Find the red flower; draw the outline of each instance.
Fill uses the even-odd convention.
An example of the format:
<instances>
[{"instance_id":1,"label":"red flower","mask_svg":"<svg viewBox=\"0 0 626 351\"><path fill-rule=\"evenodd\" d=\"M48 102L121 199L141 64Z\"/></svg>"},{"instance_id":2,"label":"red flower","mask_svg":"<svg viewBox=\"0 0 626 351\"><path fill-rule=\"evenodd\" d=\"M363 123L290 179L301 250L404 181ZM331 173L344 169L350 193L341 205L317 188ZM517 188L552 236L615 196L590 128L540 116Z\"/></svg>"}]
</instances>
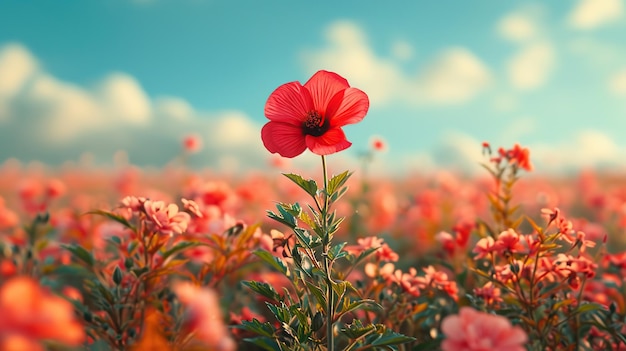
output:
<instances>
[{"instance_id":1,"label":"red flower","mask_svg":"<svg viewBox=\"0 0 626 351\"><path fill-rule=\"evenodd\" d=\"M369 106L369 101L367 95L359 89L350 87L346 79L334 73L326 71L318 71L303 86L298 82L291 82L280 86L269 97L265 107L265 115L270 121L262 129L261 134L264 145L272 153L278 153L284 157L292 158L299 155L307 149L318 155L327 155L341 151L351 146L341 127L361 121L367 113Z\"/></svg>"}]
</instances>

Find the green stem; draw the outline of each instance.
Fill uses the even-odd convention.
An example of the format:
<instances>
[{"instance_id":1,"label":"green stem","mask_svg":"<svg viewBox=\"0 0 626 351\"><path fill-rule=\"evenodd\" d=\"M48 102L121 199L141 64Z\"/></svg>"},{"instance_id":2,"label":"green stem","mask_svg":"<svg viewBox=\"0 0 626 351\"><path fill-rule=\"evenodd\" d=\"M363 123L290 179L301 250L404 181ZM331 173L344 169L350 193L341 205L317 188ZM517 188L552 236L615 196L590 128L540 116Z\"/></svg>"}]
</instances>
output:
<instances>
[{"instance_id":1,"label":"green stem","mask_svg":"<svg viewBox=\"0 0 626 351\"><path fill-rule=\"evenodd\" d=\"M334 318L334 293L332 285L332 278L331 274L332 270L332 264L328 256L328 253L330 249L330 237L328 229L328 215L329 205L328 180L326 158L322 154L322 165L324 189L324 204L322 210L322 219L323 233L324 235L322 239L323 243L323 250L322 254L324 261L324 267L326 276L327 290L326 322L327 326L327 350L331 351L334 350L333 320Z\"/></svg>"}]
</instances>

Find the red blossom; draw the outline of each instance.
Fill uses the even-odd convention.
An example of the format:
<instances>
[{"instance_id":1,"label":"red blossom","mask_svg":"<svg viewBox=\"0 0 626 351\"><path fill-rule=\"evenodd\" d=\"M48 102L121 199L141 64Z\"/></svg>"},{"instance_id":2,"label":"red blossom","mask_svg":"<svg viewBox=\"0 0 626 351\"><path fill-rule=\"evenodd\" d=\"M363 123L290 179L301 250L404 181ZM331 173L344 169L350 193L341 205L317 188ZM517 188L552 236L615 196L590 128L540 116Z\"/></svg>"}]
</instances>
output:
<instances>
[{"instance_id":1,"label":"red blossom","mask_svg":"<svg viewBox=\"0 0 626 351\"><path fill-rule=\"evenodd\" d=\"M317 155L327 155L341 151L351 146L341 127L361 121L367 113L369 106L369 100L366 94L360 90L349 86L347 80L335 73L321 70L317 72L303 86L298 82L292 82L281 85L269 97L265 107L265 115L270 120L262 129L261 134L264 145L272 153L277 153L284 157L293 158L304 152L307 148Z\"/></svg>"}]
</instances>

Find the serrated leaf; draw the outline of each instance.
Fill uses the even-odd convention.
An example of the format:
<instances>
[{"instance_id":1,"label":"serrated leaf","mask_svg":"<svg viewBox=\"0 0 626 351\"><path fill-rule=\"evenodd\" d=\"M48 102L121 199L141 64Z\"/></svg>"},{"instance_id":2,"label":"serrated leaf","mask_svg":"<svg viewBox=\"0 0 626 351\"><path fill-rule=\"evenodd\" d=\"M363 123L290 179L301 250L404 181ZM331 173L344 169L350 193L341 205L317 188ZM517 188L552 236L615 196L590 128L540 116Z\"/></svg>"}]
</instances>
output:
<instances>
[{"instance_id":1,"label":"serrated leaf","mask_svg":"<svg viewBox=\"0 0 626 351\"><path fill-rule=\"evenodd\" d=\"M365 326L363 326L360 320L355 320L351 324L347 324L345 328L340 328L340 332L346 336L351 339L357 339L371 332L377 328L372 324Z\"/></svg>"},{"instance_id":2,"label":"serrated leaf","mask_svg":"<svg viewBox=\"0 0 626 351\"><path fill-rule=\"evenodd\" d=\"M358 309L362 307L366 307L368 305L373 307L382 311L383 307L375 301L370 299L363 299L365 300L360 300L353 302L349 304L343 308L342 309L339 314L340 316L350 312Z\"/></svg>"},{"instance_id":3,"label":"serrated leaf","mask_svg":"<svg viewBox=\"0 0 626 351\"><path fill-rule=\"evenodd\" d=\"M259 347L264 350L271 351L282 351L280 347L277 342L273 339L269 337L257 337L255 338L244 338L243 340L247 342L255 345Z\"/></svg>"},{"instance_id":4,"label":"serrated leaf","mask_svg":"<svg viewBox=\"0 0 626 351\"><path fill-rule=\"evenodd\" d=\"M297 237L302 245L307 248L312 249L320 244L320 242L319 238L314 238L314 237L310 235L308 231L302 228L294 228L294 233Z\"/></svg>"},{"instance_id":5,"label":"serrated leaf","mask_svg":"<svg viewBox=\"0 0 626 351\"><path fill-rule=\"evenodd\" d=\"M281 297L271 285L263 282L249 281L243 281L242 284L246 285L252 290L261 295L271 300L280 301Z\"/></svg>"},{"instance_id":6,"label":"serrated leaf","mask_svg":"<svg viewBox=\"0 0 626 351\"><path fill-rule=\"evenodd\" d=\"M295 227L293 224L286 220L280 215L268 210L267 213L268 218L269 218L285 225L293 229Z\"/></svg>"},{"instance_id":7,"label":"serrated leaf","mask_svg":"<svg viewBox=\"0 0 626 351\"><path fill-rule=\"evenodd\" d=\"M259 335L271 338L273 335L275 330L274 329L270 322L263 323L255 318L251 321L242 321L241 325L236 326L236 328L241 329L252 332Z\"/></svg>"},{"instance_id":8,"label":"serrated leaf","mask_svg":"<svg viewBox=\"0 0 626 351\"><path fill-rule=\"evenodd\" d=\"M306 282L306 284L309 289L317 300L318 304L322 306L326 306L327 304L327 300L325 294L322 290L321 288L308 282Z\"/></svg>"},{"instance_id":9,"label":"serrated leaf","mask_svg":"<svg viewBox=\"0 0 626 351\"><path fill-rule=\"evenodd\" d=\"M332 246L328 252L328 256L330 260L335 260L335 259L343 257L347 255L347 252L343 251L343 248L346 246L347 242L343 242L336 245Z\"/></svg>"},{"instance_id":10,"label":"serrated leaf","mask_svg":"<svg viewBox=\"0 0 626 351\"><path fill-rule=\"evenodd\" d=\"M87 264L89 267L93 267L93 266L95 262L93 257L92 254L85 249L81 246L75 245L61 245L61 246L69 251L76 257Z\"/></svg>"},{"instance_id":11,"label":"serrated leaf","mask_svg":"<svg viewBox=\"0 0 626 351\"><path fill-rule=\"evenodd\" d=\"M416 340L415 338L411 337L398 333L386 329L385 333L371 342L371 345L376 346L386 346L397 345L406 343L411 342Z\"/></svg>"},{"instance_id":12,"label":"serrated leaf","mask_svg":"<svg viewBox=\"0 0 626 351\"><path fill-rule=\"evenodd\" d=\"M330 179L328 183L327 194L331 197L337 190L343 186L352 174L352 172L346 171L344 172L334 176Z\"/></svg>"},{"instance_id":13,"label":"serrated leaf","mask_svg":"<svg viewBox=\"0 0 626 351\"><path fill-rule=\"evenodd\" d=\"M266 251L260 250L258 250L253 252L253 254L272 266L274 268L285 275L288 276L289 270L287 266L278 258L274 256L270 253Z\"/></svg>"},{"instance_id":14,"label":"serrated leaf","mask_svg":"<svg viewBox=\"0 0 626 351\"><path fill-rule=\"evenodd\" d=\"M295 183L296 184L306 192L313 197L316 196L318 189L316 182L313 180L306 180L299 175L297 174L282 174L285 176Z\"/></svg>"}]
</instances>

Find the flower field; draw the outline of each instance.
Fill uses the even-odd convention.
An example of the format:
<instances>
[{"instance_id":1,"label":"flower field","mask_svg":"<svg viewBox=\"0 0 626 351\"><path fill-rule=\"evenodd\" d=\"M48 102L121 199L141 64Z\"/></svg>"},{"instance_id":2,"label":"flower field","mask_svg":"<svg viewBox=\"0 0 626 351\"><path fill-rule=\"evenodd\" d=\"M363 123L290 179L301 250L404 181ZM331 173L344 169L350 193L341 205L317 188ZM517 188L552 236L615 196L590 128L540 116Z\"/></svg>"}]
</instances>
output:
<instances>
[{"instance_id":1,"label":"flower field","mask_svg":"<svg viewBox=\"0 0 626 351\"><path fill-rule=\"evenodd\" d=\"M0 168L0 350L572 350L626 350L626 176L589 171L566 176L537 176L532 166L532 151L516 144L500 146L483 143L484 173L471 177L442 170L432 175L368 176L360 169L333 169L326 160L351 145L341 127L364 119L369 105L367 95L334 73L319 71L304 85L294 82L280 86L269 98L264 112L269 121L259 134L268 151L292 159L307 150L321 157L321 167L310 174L276 164L271 171L235 175L193 170L178 165L151 171L130 166L108 169L71 166L58 168L30 167L7 161ZM383 157L384 140L375 140L368 156ZM199 147L197 140L185 139L190 151Z\"/></svg>"}]
</instances>

